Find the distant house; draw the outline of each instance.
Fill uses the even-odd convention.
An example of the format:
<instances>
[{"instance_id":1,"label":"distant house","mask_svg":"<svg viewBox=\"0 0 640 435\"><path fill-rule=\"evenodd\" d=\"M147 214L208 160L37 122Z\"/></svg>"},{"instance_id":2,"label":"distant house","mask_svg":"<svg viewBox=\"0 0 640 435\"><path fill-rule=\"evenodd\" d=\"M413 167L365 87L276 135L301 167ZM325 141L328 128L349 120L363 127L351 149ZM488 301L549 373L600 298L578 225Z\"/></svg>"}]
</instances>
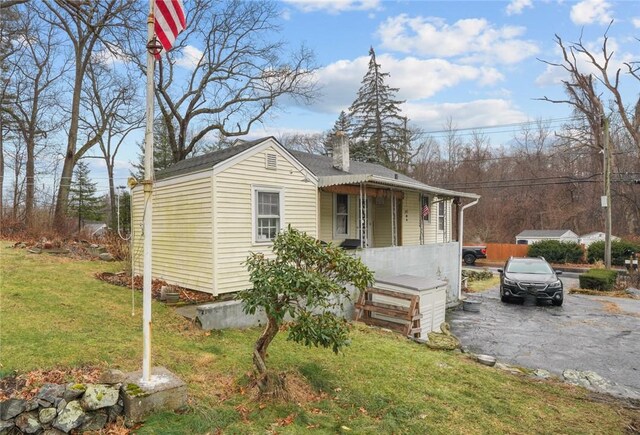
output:
<instances>
[{"instance_id":1,"label":"distant house","mask_svg":"<svg viewBox=\"0 0 640 435\"><path fill-rule=\"evenodd\" d=\"M353 254L364 256L376 273L389 275L408 274L434 277L438 275L449 282L451 300L459 298L460 246L453 238L452 226L462 220L463 201L478 200L478 195L432 187L377 164L349 161L348 145L335 148L333 158L287 150L272 137L248 142L243 142L231 147L181 161L158 173L153 188L152 275L173 284L218 295L246 289L250 284L244 262L250 252L260 252L270 256L273 238L289 224L320 240L362 248ZM142 222L145 211L142 184L133 188L133 252L135 273L142 273Z\"/></svg>"},{"instance_id":2,"label":"distant house","mask_svg":"<svg viewBox=\"0 0 640 435\"><path fill-rule=\"evenodd\" d=\"M580 240L579 236L571 230L524 230L516 236L516 244L522 244L529 245L544 240L555 240L565 242L573 242L578 243Z\"/></svg>"},{"instance_id":3,"label":"distant house","mask_svg":"<svg viewBox=\"0 0 640 435\"><path fill-rule=\"evenodd\" d=\"M593 243L599 241L605 241L605 232L592 232L582 235L579 239L579 243L587 247ZM621 239L615 236L611 236L611 241L618 241Z\"/></svg>"}]
</instances>

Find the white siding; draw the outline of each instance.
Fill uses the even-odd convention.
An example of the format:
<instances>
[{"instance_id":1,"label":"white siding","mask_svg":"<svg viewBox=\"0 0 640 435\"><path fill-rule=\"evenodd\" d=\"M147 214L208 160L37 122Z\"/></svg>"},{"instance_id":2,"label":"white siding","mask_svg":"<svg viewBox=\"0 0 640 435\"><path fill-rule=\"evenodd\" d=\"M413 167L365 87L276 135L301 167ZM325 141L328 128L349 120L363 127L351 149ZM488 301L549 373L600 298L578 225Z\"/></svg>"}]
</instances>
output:
<instances>
[{"instance_id":1,"label":"white siding","mask_svg":"<svg viewBox=\"0 0 640 435\"><path fill-rule=\"evenodd\" d=\"M284 226L290 224L294 227L305 232L313 237L317 237L317 186L311 181L305 181L304 173L286 160L282 151L278 148L271 146L225 169L214 177L215 228L216 240L214 256L216 273L215 288L217 293L226 293L239 291L245 289L250 285L246 268L243 264L250 252L271 253L271 244L257 244L253 242L252 201L252 187L260 187L282 189L284 201ZM265 169L265 153L277 153L277 170Z\"/></svg>"},{"instance_id":2,"label":"white siding","mask_svg":"<svg viewBox=\"0 0 640 435\"><path fill-rule=\"evenodd\" d=\"M212 216L211 197L212 193L211 172L191 175L176 179L159 181L154 187L153 200L153 229L152 244L153 250L152 273L153 277L163 279L169 283L201 291L213 293L212 225ZM141 274L143 269L142 224L144 209L144 196L142 188L138 186L133 193L133 208L132 212L134 245L133 251L135 272Z\"/></svg>"}]
</instances>

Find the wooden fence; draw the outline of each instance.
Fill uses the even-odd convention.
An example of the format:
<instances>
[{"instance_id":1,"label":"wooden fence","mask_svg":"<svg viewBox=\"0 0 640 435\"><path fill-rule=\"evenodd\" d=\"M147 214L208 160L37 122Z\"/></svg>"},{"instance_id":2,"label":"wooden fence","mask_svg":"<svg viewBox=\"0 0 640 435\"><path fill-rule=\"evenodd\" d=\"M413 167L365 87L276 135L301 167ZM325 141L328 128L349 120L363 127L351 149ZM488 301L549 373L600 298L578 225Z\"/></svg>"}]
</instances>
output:
<instances>
[{"instance_id":1,"label":"wooden fence","mask_svg":"<svg viewBox=\"0 0 640 435\"><path fill-rule=\"evenodd\" d=\"M506 244L491 243L486 245L487 251L487 260L492 261L504 261L512 256L517 257L525 257L527 254L529 246L528 245Z\"/></svg>"}]
</instances>

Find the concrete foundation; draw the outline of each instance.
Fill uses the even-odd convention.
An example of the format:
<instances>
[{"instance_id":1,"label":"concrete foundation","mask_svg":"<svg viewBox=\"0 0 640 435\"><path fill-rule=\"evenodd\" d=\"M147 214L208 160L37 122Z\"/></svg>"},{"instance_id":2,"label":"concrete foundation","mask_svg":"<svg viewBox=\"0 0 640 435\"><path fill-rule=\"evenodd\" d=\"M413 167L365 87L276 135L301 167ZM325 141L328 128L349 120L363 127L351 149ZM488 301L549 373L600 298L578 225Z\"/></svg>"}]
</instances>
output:
<instances>
[{"instance_id":1,"label":"concrete foundation","mask_svg":"<svg viewBox=\"0 0 640 435\"><path fill-rule=\"evenodd\" d=\"M142 371L133 372L125 375L125 379L121 388L124 405L125 420L128 424L142 422L151 414L163 411L176 411L186 407L187 399L187 386L183 381L164 367L153 367L151 371L151 378L149 383L145 383L142 379Z\"/></svg>"},{"instance_id":2,"label":"concrete foundation","mask_svg":"<svg viewBox=\"0 0 640 435\"><path fill-rule=\"evenodd\" d=\"M249 315L244 313L242 307L242 302L238 300L232 300L221 302L215 302L207 304L199 305L196 312L196 318L203 330L224 329L239 329L265 325L267 321L266 316L262 311L258 312L254 315Z\"/></svg>"}]
</instances>

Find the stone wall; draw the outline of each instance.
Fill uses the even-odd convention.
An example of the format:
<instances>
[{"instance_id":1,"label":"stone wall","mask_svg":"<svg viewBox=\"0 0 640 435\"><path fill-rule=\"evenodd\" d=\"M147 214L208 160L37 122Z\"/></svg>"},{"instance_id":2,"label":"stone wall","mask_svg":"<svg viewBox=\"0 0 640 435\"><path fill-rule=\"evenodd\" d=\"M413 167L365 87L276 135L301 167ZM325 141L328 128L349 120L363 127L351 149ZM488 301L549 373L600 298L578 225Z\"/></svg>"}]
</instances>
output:
<instances>
[{"instance_id":1,"label":"stone wall","mask_svg":"<svg viewBox=\"0 0 640 435\"><path fill-rule=\"evenodd\" d=\"M36 396L29 400L12 398L0 403L0 435L43 433L49 435L68 433L73 430L78 431L98 431L117 419L123 412L123 399L120 395L121 383L106 383L99 384L43 384Z\"/></svg>"}]
</instances>

